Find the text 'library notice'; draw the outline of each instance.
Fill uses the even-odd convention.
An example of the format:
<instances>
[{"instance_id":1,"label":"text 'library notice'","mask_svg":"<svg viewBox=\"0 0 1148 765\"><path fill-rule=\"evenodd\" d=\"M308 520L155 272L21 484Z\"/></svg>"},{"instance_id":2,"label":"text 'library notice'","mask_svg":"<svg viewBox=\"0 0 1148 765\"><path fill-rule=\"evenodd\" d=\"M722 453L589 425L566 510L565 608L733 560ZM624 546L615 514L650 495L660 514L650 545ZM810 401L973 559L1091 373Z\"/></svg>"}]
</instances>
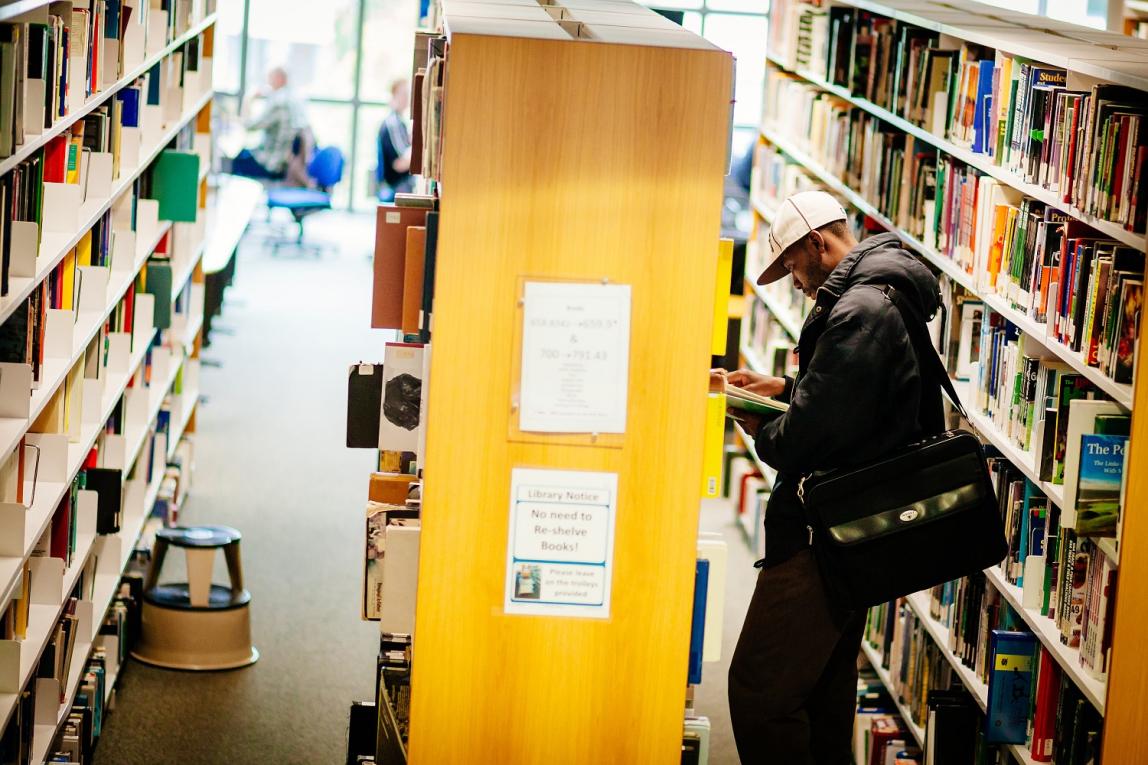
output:
<instances>
[{"instance_id":1,"label":"text 'library notice'","mask_svg":"<svg viewBox=\"0 0 1148 765\"><path fill-rule=\"evenodd\" d=\"M602 618L609 617L617 487L617 473L514 468L511 479L510 536L508 545L505 608L507 613Z\"/></svg>"}]
</instances>

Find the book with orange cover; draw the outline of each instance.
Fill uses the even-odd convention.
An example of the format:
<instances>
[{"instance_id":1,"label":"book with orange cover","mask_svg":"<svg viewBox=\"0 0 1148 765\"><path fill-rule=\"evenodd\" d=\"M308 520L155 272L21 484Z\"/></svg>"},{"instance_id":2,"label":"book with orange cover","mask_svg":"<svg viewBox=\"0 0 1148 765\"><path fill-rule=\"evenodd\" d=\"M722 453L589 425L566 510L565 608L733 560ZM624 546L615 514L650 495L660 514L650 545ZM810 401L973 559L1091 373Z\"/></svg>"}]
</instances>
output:
<instances>
[{"instance_id":1,"label":"book with orange cover","mask_svg":"<svg viewBox=\"0 0 1148 765\"><path fill-rule=\"evenodd\" d=\"M997 205L994 210L992 229L992 241L988 266L989 286L994 287L1001 268L1009 205Z\"/></svg>"},{"instance_id":2,"label":"book with orange cover","mask_svg":"<svg viewBox=\"0 0 1148 765\"><path fill-rule=\"evenodd\" d=\"M368 499L373 502L401 505L405 503L410 488L410 484L418 480L415 475L402 473L375 472L370 475L369 484Z\"/></svg>"},{"instance_id":3,"label":"book with orange cover","mask_svg":"<svg viewBox=\"0 0 1148 765\"><path fill-rule=\"evenodd\" d=\"M422 304L425 267L426 226L410 226L406 231L406 241L404 267L404 280L402 298L402 331L406 334L418 334L421 328L420 315Z\"/></svg>"}]
</instances>

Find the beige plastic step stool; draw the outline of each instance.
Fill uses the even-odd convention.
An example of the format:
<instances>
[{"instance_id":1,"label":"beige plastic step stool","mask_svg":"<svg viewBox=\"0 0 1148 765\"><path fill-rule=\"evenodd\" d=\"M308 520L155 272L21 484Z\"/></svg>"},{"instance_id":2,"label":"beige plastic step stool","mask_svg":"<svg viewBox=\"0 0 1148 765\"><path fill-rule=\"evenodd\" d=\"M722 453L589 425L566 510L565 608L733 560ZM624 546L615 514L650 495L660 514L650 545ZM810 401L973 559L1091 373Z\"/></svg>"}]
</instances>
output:
<instances>
[{"instance_id":1,"label":"beige plastic step stool","mask_svg":"<svg viewBox=\"0 0 1148 765\"><path fill-rule=\"evenodd\" d=\"M239 548L241 534L236 529L224 526L166 527L157 532L153 557L144 588L140 639L132 654L138 660L164 668L207 671L237 668L253 664L260 656L251 642L250 615L250 593L244 588ZM159 584L159 577L169 545L183 548L186 554L188 583ZM230 580L229 586L211 583L215 551L222 548Z\"/></svg>"}]
</instances>

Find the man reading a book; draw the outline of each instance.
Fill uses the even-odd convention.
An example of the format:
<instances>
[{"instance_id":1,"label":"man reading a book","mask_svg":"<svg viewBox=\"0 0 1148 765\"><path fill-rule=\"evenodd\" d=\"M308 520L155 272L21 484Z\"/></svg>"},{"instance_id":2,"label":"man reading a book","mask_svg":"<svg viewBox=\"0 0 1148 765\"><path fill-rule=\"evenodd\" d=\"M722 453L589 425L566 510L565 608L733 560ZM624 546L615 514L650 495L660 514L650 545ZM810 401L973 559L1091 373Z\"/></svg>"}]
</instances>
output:
<instances>
[{"instance_id":1,"label":"man reading a book","mask_svg":"<svg viewBox=\"0 0 1148 765\"><path fill-rule=\"evenodd\" d=\"M890 285L914 301L923 316L933 316L939 304L937 279L890 234L876 235L858 244L847 225L846 213L835 199L823 191L795 193L780 205L769 234L769 257L759 285L787 278L814 303L799 337L799 373L795 379L766 376L742 369L729 374L726 383L789 403L789 408L776 415L737 414L754 440L759 457L778 471L765 515L765 556L729 672L729 697L732 722L740 758L747 765L847 765L852 762L852 731L856 699L857 661L866 614L836 605L827 593L811 545L812 537L798 494L798 482L811 472L865 464L921 437L922 384L917 361L901 315L882 290Z\"/></svg>"}]
</instances>

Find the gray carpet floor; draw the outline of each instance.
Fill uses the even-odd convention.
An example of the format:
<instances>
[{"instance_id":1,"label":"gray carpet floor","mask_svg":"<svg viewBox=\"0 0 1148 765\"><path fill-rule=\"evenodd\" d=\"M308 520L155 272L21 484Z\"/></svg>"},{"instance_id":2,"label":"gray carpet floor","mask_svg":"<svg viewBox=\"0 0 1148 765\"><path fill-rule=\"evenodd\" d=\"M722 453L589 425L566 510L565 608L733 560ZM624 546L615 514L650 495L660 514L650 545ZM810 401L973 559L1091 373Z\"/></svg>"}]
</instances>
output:
<instances>
[{"instance_id":1,"label":"gray carpet floor","mask_svg":"<svg viewBox=\"0 0 1148 765\"><path fill-rule=\"evenodd\" d=\"M244 532L242 555L247 585L253 595L253 639L262 656L257 664L243 670L205 674L164 671L131 661L120 676L115 707L106 720L95 765L336 765L344 760L347 710L351 700L371 698L377 629L359 619L363 506L372 452L344 448L346 372L350 362L380 359L389 333L369 330L370 266L368 255L373 239L373 217L330 213L308 222L308 237L337 247L320 258L284 253L274 258L260 246L257 226L242 249L236 277L205 358L202 381L193 490L181 522L230 524ZM730 547L722 663L705 665L695 707L712 721L711 765L737 764L725 699L727 667L753 586L752 556L723 501L703 507L702 529L722 532Z\"/></svg>"},{"instance_id":2,"label":"gray carpet floor","mask_svg":"<svg viewBox=\"0 0 1148 765\"><path fill-rule=\"evenodd\" d=\"M386 333L369 330L371 220L332 214L308 222L308 238L338 241L339 249L320 258L284 253L272 258L251 235L242 249L235 282L203 359L220 364L203 368L192 495L181 522L230 524L243 532L242 552L247 587L252 593L253 639L262 656L255 666L237 671L201 674L165 671L130 662L121 675L116 702L97 750L96 765L237 765L242 764L311 765L340 762L344 755L347 712L351 699L371 699L377 628L359 619L363 510L372 452L344 448L347 367L352 362L381 356Z\"/></svg>"}]
</instances>

